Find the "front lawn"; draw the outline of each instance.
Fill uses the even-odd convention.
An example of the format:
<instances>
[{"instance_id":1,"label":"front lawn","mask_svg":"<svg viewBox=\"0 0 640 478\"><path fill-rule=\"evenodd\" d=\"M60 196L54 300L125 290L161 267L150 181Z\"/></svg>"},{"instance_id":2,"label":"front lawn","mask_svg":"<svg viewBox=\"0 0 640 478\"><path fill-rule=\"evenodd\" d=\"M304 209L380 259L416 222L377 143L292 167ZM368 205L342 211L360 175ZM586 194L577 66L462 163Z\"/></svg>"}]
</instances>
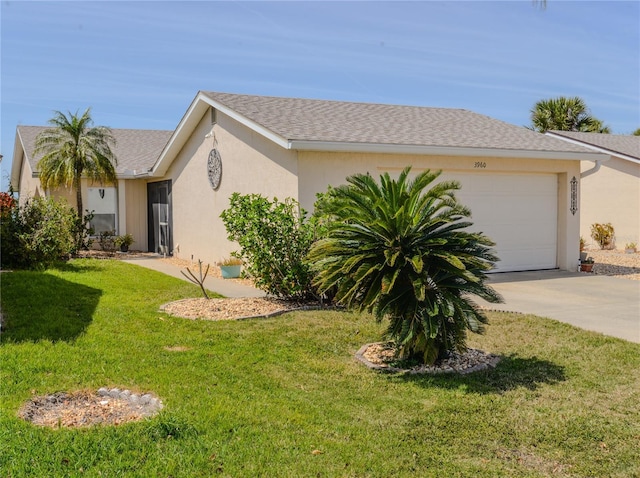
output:
<instances>
[{"instance_id":1,"label":"front lawn","mask_svg":"<svg viewBox=\"0 0 640 478\"><path fill-rule=\"evenodd\" d=\"M470 345L504 356L497 369L465 376L396 376L372 372L352 358L363 343L378 341L382 328L368 316L334 311L293 312L271 319L209 322L173 318L157 311L162 302L201 295L197 286L119 261L79 260L46 272L2 273L2 306L6 322L0 345L0 476L5 476L264 477L502 477L640 477L640 345L592 333L538 317L492 312L486 335L472 337ZM48 429L19 420L16 412L31 396L107 386L155 393L166 405L159 415L144 422L80 429Z\"/></svg>"}]
</instances>

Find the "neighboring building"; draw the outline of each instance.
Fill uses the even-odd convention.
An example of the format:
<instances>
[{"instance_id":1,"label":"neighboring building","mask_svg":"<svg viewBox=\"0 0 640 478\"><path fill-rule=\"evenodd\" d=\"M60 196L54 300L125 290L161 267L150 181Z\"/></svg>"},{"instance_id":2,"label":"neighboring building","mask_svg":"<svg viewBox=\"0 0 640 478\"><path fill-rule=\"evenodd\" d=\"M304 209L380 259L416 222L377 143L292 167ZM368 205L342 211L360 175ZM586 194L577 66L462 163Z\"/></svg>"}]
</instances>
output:
<instances>
[{"instance_id":1,"label":"neighboring building","mask_svg":"<svg viewBox=\"0 0 640 478\"><path fill-rule=\"evenodd\" d=\"M270 198L295 198L306 210L312 210L317 193L326 191L328 185L340 185L350 174L370 172L375 178L384 172L398 173L409 164L415 173L426 169L443 170L442 178L459 180L463 186L457 197L473 211L474 230L482 231L494 240L500 260L497 271L509 271L559 268L573 271L578 261L579 217L576 208L581 161L606 161L610 156L465 110L372 104L199 92L151 168L130 177L138 185L127 188L125 199L117 198L121 207L126 203L127 231L130 216L144 218L149 250L214 263L237 248L229 241L220 216L233 192L261 194ZM145 245L137 240L136 249Z\"/></svg>"},{"instance_id":2,"label":"neighboring building","mask_svg":"<svg viewBox=\"0 0 640 478\"><path fill-rule=\"evenodd\" d=\"M134 237L136 249L147 250L147 237L146 182L144 178L171 136L173 131L112 129L116 142L113 150L118 160L116 168L117 184L96 184L86 180L82 180L83 205L85 210L94 211L93 226L97 233L104 231L114 231L118 234L130 233ZM44 191L39 181L37 165L41 156L34 156L35 142L37 135L48 127L22 125L17 127L11 175L11 185L19 195L20 202L28 198L48 195L66 200L71 207L76 208L76 194L70 189L58 188L52 191Z\"/></svg>"},{"instance_id":3,"label":"neighboring building","mask_svg":"<svg viewBox=\"0 0 640 478\"><path fill-rule=\"evenodd\" d=\"M580 234L594 247L598 247L591 239L591 225L595 223L611 223L615 230L615 247L622 250L628 242L640 245L640 136L556 131L549 131L549 136L561 139L611 156L610 160L596 167L585 162L582 166L580 196Z\"/></svg>"}]
</instances>

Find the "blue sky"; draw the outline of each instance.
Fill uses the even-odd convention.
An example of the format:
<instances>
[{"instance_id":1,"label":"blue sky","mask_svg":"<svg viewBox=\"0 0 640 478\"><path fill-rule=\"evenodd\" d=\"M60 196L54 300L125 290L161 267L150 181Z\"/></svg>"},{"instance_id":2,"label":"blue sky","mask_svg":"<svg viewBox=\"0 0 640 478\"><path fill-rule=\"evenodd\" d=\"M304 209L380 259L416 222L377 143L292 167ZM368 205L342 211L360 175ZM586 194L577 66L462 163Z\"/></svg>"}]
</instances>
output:
<instances>
[{"instance_id":1,"label":"blue sky","mask_svg":"<svg viewBox=\"0 0 640 478\"><path fill-rule=\"evenodd\" d=\"M535 6L530 0L502 2L475 1L371 2L128 2L54 2L1 1L1 115L2 191L7 189L16 125L45 125L53 110L74 111L92 107L94 123L115 128L174 129L199 90L413 105L464 108L518 125L529 125L529 111L537 100L563 95L583 97L594 115L610 126L615 134L628 134L640 126L640 1L596 2L548 0L546 10Z\"/></svg>"}]
</instances>

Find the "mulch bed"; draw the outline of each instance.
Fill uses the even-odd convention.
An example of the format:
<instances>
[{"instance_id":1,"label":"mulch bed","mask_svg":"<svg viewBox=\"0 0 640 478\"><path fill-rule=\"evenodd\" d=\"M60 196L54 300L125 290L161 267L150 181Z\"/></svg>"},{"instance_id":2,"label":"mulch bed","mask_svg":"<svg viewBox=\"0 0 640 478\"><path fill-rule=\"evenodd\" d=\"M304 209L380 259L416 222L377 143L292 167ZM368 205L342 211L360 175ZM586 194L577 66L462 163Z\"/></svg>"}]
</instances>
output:
<instances>
[{"instance_id":1,"label":"mulch bed","mask_svg":"<svg viewBox=\"0 0 640 478\"><path fill-rule=\"evenodd\" d=\"M44 396L34 397L23 406L18 413L19 417L40 426L52 428L87 427L97 425L117 425L128 422L142 420L153 415L160 409L156 406L149 407L143 403L138 403L126 398L102 396L92 391L83 390L74 392L58 392Z\"/></svg>"}]
</instances>

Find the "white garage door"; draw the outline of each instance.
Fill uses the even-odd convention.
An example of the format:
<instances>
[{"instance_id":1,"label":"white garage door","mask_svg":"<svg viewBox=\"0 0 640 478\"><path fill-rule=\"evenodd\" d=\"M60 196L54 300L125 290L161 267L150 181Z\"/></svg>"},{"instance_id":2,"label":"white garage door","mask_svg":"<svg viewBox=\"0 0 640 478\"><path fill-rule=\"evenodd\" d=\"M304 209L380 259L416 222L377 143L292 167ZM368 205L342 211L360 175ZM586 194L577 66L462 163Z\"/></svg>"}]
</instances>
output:
<instances>
[{"instance_id":1,"label":"white garage door","mask_svg":"<svg viewBox=\"0 0 640 478\"><path fill-rule=\"evenodd\" d=\"M441 179L454 179L462 183L462 188L457 194L459 201L471 209L473 226L471 230L482 231L496 243L496 249L500 260L496 265L496 272L548 269L557 268L557 177L553 174L514 174L445 172L441 175Z\"/></svg>"}]
</instances>

